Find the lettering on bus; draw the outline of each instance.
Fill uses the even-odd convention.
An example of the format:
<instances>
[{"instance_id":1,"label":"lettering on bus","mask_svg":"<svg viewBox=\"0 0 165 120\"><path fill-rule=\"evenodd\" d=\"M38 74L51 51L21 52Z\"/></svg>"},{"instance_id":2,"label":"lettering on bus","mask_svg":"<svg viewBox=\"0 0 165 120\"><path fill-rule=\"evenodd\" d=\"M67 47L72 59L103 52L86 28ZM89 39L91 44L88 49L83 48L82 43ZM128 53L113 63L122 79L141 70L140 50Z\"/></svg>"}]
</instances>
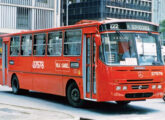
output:
<instances>
[{"instance_id":1,"label":"lettering on bus","mask_svg":"<svg viewBox=\"0 0 165 120\"><path fill-rule=\"evenodd\" d=\"M33 69L44 69L44 61L33 61L32 66Z\"/></svg>"},{"instance_id":2,"label":"lettering on bus","mask_svg":"<svg viewBox=\"0 0 165 120\"><path fill-rule=\"evenodd\" d=\"M136 25L131 24L129 25L128 23L127 28L127 29L134 30L141 30L150 31L151 29L149 25L140 25L136 24Z\"/></svg>"},{"instance_id":3,"label":"lettering on bus","mask_svg":"<svg viewBox=\"0 0 165 120\"><path fill-rule=\"evenodd\" d=\"M112 23L102 24L100 27L100 31L115 30L133 30L148 31L158 31L158 26L153 25L145 23L137 22L118 22L116 23Z\"/></svg>"},{"instance_id":4,"label":"lettering on bus","mask_svg":"<svg viewBox=\"0 0 165 120\"><path fill-rule=\"evenodd\" d=\"M70 61L57 60L56 62L55 60L55 66L56 70L61 70L59 71L63 70L66 71L70 71Z\"/></svg>"},{"instance_id":5,"label":"lettering on bus","mask_svg":"<svg viewBox=\"0 0 165 120\"><path fill-rule=\"evenodd\" d=\"M163 76L163 72L151 72L151 75L154 76Z\"/></svg>"}]
</instances>

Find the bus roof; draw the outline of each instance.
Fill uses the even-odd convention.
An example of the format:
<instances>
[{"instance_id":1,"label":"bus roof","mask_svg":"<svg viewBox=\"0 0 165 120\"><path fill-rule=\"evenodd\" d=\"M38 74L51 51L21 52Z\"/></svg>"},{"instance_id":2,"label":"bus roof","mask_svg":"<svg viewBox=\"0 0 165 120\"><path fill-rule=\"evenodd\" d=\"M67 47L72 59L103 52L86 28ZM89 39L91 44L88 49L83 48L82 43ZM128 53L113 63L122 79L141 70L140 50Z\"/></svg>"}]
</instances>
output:
<instances>
[{"instance_id":1,"label":"bus roof","mask_svg":"<svg viewBox=\"0 0 165 120\"><path fill-rule=\"evenodd\" d=\"M111 23L127 22L136 22L150 24L156 26L160 26L157 24L153 24L155 23L140 20L126 19L109 19L107 20L100 21L92 20L84 20L80 21L76 24L74 25L64 26L56 28L43 29L37 30L29 30L25 31L27 30L18 33L14 33L4 34L0 35L0 37L4 37L17 35L24 34L39 33L43 32L47 31L46 32L58 30L62 30L73 29L87 27L97 26L102 24Z\"/></svg>"},{"instance_id":2,"label":"bus roof","mask_svg":"<svg viewBox=\"0 0 165 120\"><path fill-rule=\"evenodd\" d=\"M123 22L136 22L150 24L155 26L159 26L159 25L152 22L140 20L126 19L107 19L109 20L104 20L100 22L103 24L110 23Z\"/></svg>"}]
</instances>

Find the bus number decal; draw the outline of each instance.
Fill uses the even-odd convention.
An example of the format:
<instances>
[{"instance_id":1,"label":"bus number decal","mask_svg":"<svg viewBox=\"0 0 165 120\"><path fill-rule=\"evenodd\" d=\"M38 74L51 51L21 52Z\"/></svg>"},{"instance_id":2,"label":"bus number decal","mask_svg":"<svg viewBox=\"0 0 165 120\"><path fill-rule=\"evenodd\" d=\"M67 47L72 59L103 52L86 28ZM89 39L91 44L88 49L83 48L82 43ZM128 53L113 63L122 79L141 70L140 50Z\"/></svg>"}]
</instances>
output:
<instances>
[{"instance_id":1,"label":"bus number decal","mask_svg":"<svg viewBox=\"0 0 165 120\"><path fill-rule=\"evenodd\" d=\"M152 72L151 75L154 76L163 76L163 72Z\"/></svg>"},{"instance_id":2,"label":"bus number decal","mask_svg":"<svg viewBox=\"0 0 165 120\"><path fill-rule=\"evenodd\" d=\"M44 69L44 61L33 61L32 66L33 69Z\"/></svg>"},{"instance_id":3,"label":"bus number decal","mask_svg":"<svg viewBox=\"0 0 165 120\"><path fill-rule=\"evenodd\" d=\"M110 29L119 29L119 25L117 24L111 24L110 27Z\"/></svg>"}]
</instances>

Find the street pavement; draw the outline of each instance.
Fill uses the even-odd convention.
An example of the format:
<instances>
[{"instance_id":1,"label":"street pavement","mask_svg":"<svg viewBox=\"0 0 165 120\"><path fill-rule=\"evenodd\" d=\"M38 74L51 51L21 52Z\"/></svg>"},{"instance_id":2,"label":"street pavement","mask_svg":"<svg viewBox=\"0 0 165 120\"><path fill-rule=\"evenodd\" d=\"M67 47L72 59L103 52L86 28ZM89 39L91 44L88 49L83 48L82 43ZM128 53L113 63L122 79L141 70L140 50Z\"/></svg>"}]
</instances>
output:
<instances>
[{"instance_id":1,"label":"street pavement","mask_svg":"<svg viewBox=\"0 0 165 120\"><path fill-rule=\"evenodd\" d=\"M129 105L125 106L120 106L113 102L98 103L92 102L87 102L87 104L83 107L85 108L75 108L69 105L65 97L61 97L53 95L46 94L35 92L30 92L29 94L21 95L15 95L12 93L10 88L0 86L0 120L164 120L165 118L165 102L161 99L157 99L144 101L132 102Z\"/></svg>"}]
</instances>

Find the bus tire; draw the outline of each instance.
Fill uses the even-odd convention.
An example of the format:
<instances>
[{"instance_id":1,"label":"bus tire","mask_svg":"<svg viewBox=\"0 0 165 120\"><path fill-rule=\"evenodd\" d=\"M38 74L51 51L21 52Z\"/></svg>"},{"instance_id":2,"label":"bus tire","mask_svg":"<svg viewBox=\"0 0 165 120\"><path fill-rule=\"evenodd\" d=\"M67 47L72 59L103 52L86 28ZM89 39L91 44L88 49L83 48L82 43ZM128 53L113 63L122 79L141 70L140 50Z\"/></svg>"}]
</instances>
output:
<instances>
[{"instance_id":1,"label":"bus tire","mask_svg":"<svg viewBox=\"0 0 165 120\"><path fill-rule=\"evenodd\" d=\"M78 87L76 83L74 82L73 82L68 86L67 91L67 99L70 104L75 107L81 107L83 105L84 101L80 99L80 92Z\"/></svg>"},{"instance_id":2,"label":"bus tire","mask_svg":"<svg viewBox=\"0 0 165 120\"><path fill-rule=\"evenodd\" d=\"M11 88L12 86L12 92L15 94L19 94L20 92L18 79L15 75L12 77Z\"/></svg>"},{"instance_id":3,"label":"bus tire","mask_svg":"<svg viewBox=\"0 0 165 120\"><path fill-rule=\"evenodd\" d=\"M165 102L165 96L164 94L163 99Z\"/></svg>"},{"instance_id":4,"label":"bus tire","mask_svg":"<svg viewBox=\"0 0 165 120\"><path fill-rule=\"evenodd\" d=\"M127 105L131 102L129 101L116 101L117 104L122 106Z\"/></svg>"}]
</instances>

